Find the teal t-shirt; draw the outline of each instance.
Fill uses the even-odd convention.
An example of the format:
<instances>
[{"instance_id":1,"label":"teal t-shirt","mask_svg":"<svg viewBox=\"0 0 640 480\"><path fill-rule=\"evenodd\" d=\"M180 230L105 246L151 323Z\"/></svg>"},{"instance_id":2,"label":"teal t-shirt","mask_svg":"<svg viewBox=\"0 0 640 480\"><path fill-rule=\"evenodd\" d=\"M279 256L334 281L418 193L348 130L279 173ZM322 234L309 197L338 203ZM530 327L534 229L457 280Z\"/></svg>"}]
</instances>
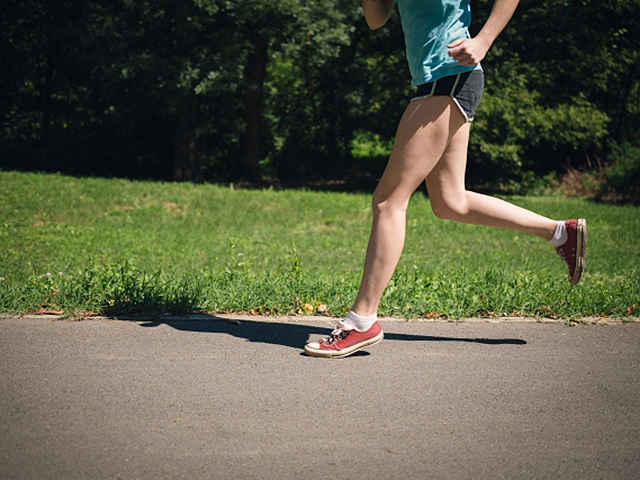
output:
<instances>
[{"instance_id":1,"label":"teal t-shirt","mask_svg":"<svg viewBox=\"0 0 640 480\"><path fill-rule=\"evenodd\" d=\"M457 39L470 37L468 30L471 20L471 14L469 0L396 0L399 9L405 40L407 57L413 85L418 85L436 80L445 76L452 75L480 68L480 64L473 66L465 66L461 65L449 55L447 45Z\"/></svg>"}]
</instances>

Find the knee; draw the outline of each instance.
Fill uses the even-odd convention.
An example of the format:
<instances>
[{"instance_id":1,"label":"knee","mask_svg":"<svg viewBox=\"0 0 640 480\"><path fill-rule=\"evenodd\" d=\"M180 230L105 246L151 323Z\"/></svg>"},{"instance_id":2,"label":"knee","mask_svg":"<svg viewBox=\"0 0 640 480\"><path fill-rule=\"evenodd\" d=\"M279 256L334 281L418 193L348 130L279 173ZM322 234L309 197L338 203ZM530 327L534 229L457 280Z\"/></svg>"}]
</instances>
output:
<instances>
[{"instance_id":1,"label":"knee","mask_svg":"<svg viewBox=\"0 0 640 480\"><path fill-rule=\"evenodd\" d=\"M394 201L388 198L384 198L378 197L374 194L372 201L372 209L374 217L378 217L391 214L402 213L406 212L408 205L408 201L404 202L400 202Z\"/></svg>"},{"instance_id":2,"label":"knee","mask_svg":"<svg viewBox=\"0 0 640 480\"><path fill-rule=\"evenodd\" d=\"M450 194L431 199L431 205L434 215L438 218L448 220L459 220L463 218L468 214L469 210L464 191L460 194Z\"/></svg>"}]
</instances>

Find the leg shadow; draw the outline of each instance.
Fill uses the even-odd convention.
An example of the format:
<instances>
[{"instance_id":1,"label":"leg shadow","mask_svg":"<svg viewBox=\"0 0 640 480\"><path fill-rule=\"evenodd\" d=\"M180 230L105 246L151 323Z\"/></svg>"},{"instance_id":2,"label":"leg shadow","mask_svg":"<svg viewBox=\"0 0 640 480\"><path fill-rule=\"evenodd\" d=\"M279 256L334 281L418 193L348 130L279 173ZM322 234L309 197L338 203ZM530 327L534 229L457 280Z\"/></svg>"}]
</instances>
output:
<instances>
[{"instance_id":1,"label":"leg shadow","mask_svg":"<svg viewBox=\"0 0 640 480\"><path fill-rule=\"evenodd\" d=\"M311 334L328 335L333 329L293 323L285 323L221 318L214 315L199 315L195 318L148 321L139 325L143 327L153 327L165 324L179 330L194 332L227 334L253 342L282 345L298 349L303 347ZM523 345L527 342L521 339L501 338L503 339L445 337L391 333L385 333L385 339L395 341L409 341L468 342L489 345Z\"/></svg>"}]
</instances>

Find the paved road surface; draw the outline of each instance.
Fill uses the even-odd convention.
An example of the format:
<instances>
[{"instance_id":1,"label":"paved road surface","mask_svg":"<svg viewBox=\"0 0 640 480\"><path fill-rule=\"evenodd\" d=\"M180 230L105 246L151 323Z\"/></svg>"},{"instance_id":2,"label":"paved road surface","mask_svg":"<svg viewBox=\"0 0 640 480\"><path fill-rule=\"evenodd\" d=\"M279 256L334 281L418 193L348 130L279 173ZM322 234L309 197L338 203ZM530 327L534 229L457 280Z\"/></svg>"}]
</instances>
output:
<instances>
[{"instance_id":1,"label":"paved road surface","mask_svg":"<svg viewBox=\"0 0 640 480\"><path fill-rule=\"evenodd\" d=\"M0 318L0 478L5 479L372 479L640 479L640 325L575 326L523 323L419 323L383 322L387 339L367 352L342 360L315 359L300 354L306 339L328 333L331 325L321 320L297 322L250 320L233 321L210 317L193 320L131 321L99 319L80 322L30 318Z\"/></svg>"}]
</instances>

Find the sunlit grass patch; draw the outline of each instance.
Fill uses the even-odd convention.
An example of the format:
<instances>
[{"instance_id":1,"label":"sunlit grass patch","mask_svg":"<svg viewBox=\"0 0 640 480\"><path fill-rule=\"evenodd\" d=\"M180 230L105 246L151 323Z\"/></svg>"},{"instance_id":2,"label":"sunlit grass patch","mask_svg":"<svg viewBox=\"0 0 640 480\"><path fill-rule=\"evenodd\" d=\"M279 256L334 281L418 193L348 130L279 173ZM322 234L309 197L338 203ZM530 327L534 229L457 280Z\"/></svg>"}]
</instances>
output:
<instances>
[{"instance_id":1,"label":"sunlit grass patch","mask_svg":"<svg viewBox=\"0 0 640 480\"><path fill-rule=\"evenodd\" d=\"M80 179L58 175L0 172L0 184L6 194L0 198L0 309L4 311L93 311L105 314L132 312L249 311L274 315L312 313L343 315L357 292L371 222L370 195L303 191L239 190L223 186L92 178ZM382 300L379 314L415 318L517 315L572 317L597 315L620 316L636 314L640 303L640 207L606 205L560 197L512 197L508 200L552 218L586 217L589 223L587 271L578 287L569 286L565 266L548 243L522 233L436 220L430 209L428 199L418 192L412 199L407 218L407 238L404 254Z\"/></svg>"}]
</instances>

